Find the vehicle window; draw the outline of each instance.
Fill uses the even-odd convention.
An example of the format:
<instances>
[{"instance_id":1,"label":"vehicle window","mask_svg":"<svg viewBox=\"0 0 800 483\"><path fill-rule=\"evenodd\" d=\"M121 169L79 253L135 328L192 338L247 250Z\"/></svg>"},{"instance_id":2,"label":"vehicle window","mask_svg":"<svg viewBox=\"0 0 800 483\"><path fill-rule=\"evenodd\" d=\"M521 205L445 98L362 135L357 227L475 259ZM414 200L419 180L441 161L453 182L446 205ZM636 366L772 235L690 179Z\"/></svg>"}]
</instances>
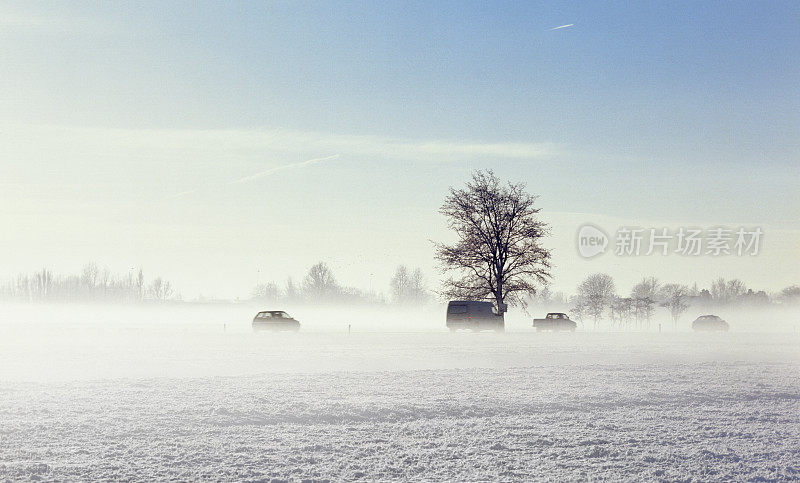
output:
<instances>
[{"instance_id":1,"label":"vehicle window","mask_svg":"<svg viewBox=\"0 0 800 483\"><path fill-rule=\"evenodd\" d=\"M471 315L472 314L486 314L491 313L491 312L493 308L490 304L477 304L472 306L472 310L470 310Z\"/></svg>"},{"instance_id":2,"label":"vehicle window","mask_svg":"<svg viewBox=\"0 0 800 483\"><path fill-rule=\"evenodd\" d=\"M467 312L467 306L465 305L451 305L448 310L449 313L454 314L466 314Z\"/></svg>"}]
</instances>

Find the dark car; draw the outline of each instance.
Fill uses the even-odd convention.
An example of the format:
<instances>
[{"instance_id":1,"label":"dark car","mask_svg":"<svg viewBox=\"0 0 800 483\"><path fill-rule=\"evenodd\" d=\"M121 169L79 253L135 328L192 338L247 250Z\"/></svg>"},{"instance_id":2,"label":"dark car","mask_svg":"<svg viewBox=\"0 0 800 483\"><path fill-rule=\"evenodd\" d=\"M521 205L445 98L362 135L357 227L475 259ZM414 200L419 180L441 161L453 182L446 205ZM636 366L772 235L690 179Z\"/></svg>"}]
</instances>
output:
<instances>
[{"instance_id":1,"label":"dark car","mask_svg":"<svg viewBox=\"0 0 800 483\"><path fill-rule=\"evenodd\" d=\"M695 331L729 331L729 325L726 321L715 315L703 315L694 320L692 324L692 329Z\"/></svg>"},{"instance_id":2,"label":"dark car","mask_svg":"<svg viewBox=\"0 0 800 483\"><path fill-rule=\"evenodd\" d=\"M538 331L575 331L577 327L577 323L573 321L564 313L548 313L544 319L533 319L533 326Z\"/></svg>"},{"instance_id":3,"label":"dark car","mask_svg":"<svg viewBox=\"0 0 800 483\"><path fill-rule=\"evenodd\" d=\"M253 319L252 324L253 330L293 331L298 331L300 328L300 323L284 311L260 311Z\"/></svg>"},{"instance_id":4,"label":"dark car","mask_svg":"<svg viewBox=\"0 0 800 483\"><path fill-rule=\"evenodd\" d=\"M493 330L499 332L504 331L504 317L502 313L499 314L493 303L485 301L449 301L446 319L446 326L452 331L463 329L475 331L486 330Z\"/></svg>"}]
</instances>

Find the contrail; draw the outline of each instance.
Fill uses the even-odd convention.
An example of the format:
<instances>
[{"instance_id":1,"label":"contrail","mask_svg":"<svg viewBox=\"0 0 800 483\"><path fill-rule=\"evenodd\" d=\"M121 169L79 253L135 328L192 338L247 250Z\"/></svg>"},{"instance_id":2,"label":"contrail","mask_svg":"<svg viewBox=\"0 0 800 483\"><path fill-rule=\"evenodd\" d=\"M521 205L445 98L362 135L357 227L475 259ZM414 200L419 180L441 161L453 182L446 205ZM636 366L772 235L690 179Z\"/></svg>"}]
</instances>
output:
<instances>
[{"instance_id":1,"label":"contrail","mask_svg":"<svg viewBox=\"0 0 800 483\"><path fill-rule=\"evenodd\" d=\"M269 176L279 171L295 168L302 168L315 163L336 159L340 157L339 153L331 156L311 159L305 161L279 166L232 181L217 186L227 186L235 184L245 183L251 181L264 177ZM200 189L193 189L191 190L187 190L168 197L165 199L173 199L197 192Z\"/></svg>"},{"instance_id":2,"label":"contrail","mask_svg":"<svg viewBox=\"0 0 800 483\"><path fill-rule=\"evenodd\" d=\"M305 161L285 165L273 168L248 176L226 183L226 185L229 185L247 182L267 176L271 175L279 171L287 169L304 167L316 163L324 161L336 159L341 155L336 154L335 155L319 158L310 159Z\"/></svg>"},{"instance_id":3,"label":"contrail","mask_svg":"<svg viewBox=\"0 0 800 483\"><path fill-rule=\"evenodd\" d=\"M551 31L566 28L573 26L575 25L573 24L565 24L567 25L564 25L548 29L548 31Z\"/></svg>"}]
</instances>

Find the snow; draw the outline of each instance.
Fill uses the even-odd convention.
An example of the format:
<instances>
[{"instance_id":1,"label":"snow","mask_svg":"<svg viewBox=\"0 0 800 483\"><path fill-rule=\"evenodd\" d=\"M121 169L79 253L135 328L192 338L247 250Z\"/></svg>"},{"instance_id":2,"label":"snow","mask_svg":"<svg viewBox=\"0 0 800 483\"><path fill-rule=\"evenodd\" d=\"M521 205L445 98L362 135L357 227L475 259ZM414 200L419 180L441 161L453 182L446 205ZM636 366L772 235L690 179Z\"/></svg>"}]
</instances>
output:
<instances>
[{"instance_id":1,"label":"snow","mask_svg":"<svg viewBox=\"0 0 800 483\"><path fill-rule=\"evenodd\" d=\"M568 479L659 480L720 479L767 480L800 478L800 337L796 334L589 333L545 334L512 331L502 334L300 332L296 334L253 334L236 326L143 325L111 328L91 323L77 329L42 324L0 326L0 479L352 480L563 480Z\"/></svg>"}]
</instances>

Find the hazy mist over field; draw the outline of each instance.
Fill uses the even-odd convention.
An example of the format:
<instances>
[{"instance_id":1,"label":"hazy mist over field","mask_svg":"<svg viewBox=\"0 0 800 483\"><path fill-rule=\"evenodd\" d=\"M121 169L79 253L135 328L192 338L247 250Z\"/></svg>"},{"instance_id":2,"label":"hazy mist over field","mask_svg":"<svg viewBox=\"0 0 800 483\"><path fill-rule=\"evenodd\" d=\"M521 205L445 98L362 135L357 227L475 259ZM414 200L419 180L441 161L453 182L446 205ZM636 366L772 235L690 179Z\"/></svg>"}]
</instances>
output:
<instances>
[{"instance_id":1,"label":"hazy mist over field","mask_svg":"<svg viewBox=\"0 0 800 483\"><path fill-rule=\"evenodd\" d=\"M254 312L250 307L143 308L28 306L4 308L0 325L0 432L0 476L9 479L195 479L260 480L274 478L329 478L347 480L453 480L608 479L749 478L788 480L798 477L798 333L738 332L742 319L733 319L737 331L723 333L661 332L616 332L536 333L520 320L510 320L507 333L447 333L442 330L442 313L415 313L411 320L363 310L294 308L293 315L302 314L303 330L297 333L252 333L246 319Z\"/></svg>"}]
</instances>

